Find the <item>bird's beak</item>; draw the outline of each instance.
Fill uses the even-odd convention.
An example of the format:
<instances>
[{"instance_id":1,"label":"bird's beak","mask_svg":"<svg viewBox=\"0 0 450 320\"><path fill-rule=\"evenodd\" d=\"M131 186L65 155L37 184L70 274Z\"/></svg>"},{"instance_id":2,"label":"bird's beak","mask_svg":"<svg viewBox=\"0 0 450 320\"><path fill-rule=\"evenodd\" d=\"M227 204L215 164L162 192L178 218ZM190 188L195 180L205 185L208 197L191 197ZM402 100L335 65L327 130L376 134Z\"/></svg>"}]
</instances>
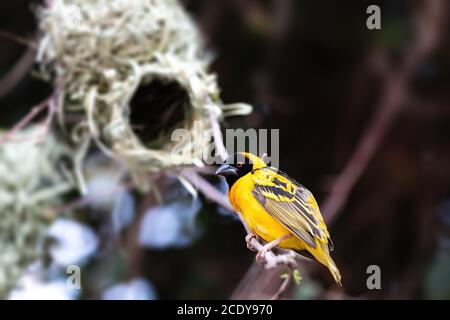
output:
<instances>
[{"instance_id":1,"label":"bird's beak","mask_svg":"<svg viewBox=\"0 0 450 320\"><path fill-rule=\"evenodd\" d=\"M223 164L216 172L215 174L218 175L224 176L224 177L232 175L237 175L237 169L234 167L228 164Z\"/></svg>"}]
</instances>

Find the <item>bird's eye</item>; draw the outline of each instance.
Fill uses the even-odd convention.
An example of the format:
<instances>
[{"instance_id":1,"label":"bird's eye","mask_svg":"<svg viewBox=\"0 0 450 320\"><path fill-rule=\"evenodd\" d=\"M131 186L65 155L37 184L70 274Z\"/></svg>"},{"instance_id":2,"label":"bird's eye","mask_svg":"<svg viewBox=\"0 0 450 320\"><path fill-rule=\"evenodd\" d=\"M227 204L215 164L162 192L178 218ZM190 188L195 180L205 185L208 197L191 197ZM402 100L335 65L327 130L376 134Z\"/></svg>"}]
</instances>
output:
<instances>
[{"instance_id":1,"label":"bird's eye","mask_svg":"<svg viewBox=\"0 0 450 320\"><path fill-rule=\"evenodd\" d=\"M236 167L237 165L237 168L241 168L243 165L243 163L237 163Z\"/></svg>"}]
</instances>

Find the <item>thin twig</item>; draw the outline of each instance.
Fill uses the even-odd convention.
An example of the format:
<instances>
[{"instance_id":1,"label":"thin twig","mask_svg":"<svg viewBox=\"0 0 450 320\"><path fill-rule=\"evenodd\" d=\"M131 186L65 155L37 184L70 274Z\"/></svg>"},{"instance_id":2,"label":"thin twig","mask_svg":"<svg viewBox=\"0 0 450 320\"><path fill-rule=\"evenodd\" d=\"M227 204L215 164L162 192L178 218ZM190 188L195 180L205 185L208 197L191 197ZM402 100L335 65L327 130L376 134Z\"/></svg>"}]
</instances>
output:
<instances>
[{"instance_id":1,"label":"thin twig","mask_svg":"<svg viewBox=\"0 0 450 320\"><path fill-rule=\"evenodd\" d=\"M221 131L220 126L215 115L214 114L212 109L209 109L209 117L212 131L217 153L218 153L221 158L222 162L223 161L228 157L228 155L227 151L223 143L223 136Z\"/></svg>"},{"instance_id":2,"label":"thin twig","mask_svg":"<svg viewBox=\"0 0 450 320\"><path fill-rule=\"evenodd\" d=\"M185 169L181 174L185 178L197 189L204 194L206 198L218 204L227 210L234 211L231 205L225 196L206 180L200 176L197 172L189 169Z\"/></svg>"},{"instance_id":3,"label":"thin twig","mask_svg":"<svg viewBox=\"0 0 450 320\"><path fill-rule=\"evenodd\" d=\"M42 142L46 137L48 134L50 130L50 128L54 118L57 111L57 104L55 100L58 99L58 96L54 96L53 99L50 99L48 105L48 112L47 116L42 125L43 129L39 136L37 140L38 143Z\"/></svg>"},{"instance_id":4,"label":"thin twig","mask_svg":"<svg viewBox=\"0 0 450 320\"><path fill-rule=\"evenodd\" d=\"M289 287L290 283L292 282L293 272L291 268L290 269L289 267L287 276L285 277L284 278L280 287L276 293L272 296L271 300L280 300L284 295Z\"/></svg>"},{"instance_id":5,"label":"thin twig","mask_svg":"<svg viewBox=\"0 0 450 320\"><path fill-rule=\"evenodd\" d=\"M5 133L0 139L0 145L7 142L14 142L27 141L27 138L22 138L19 140L13 138L14 135L28 124L40 113L46 109L48 109L48 113L46 118L42 124L44 130L38 135L30 138L37 138L37 142L41 142L45 137L48 133L53 120L55 115L57 111L57 99L59 99L63 86L62 82L57 85L57 86L52 95L47 98L43 101L31 109L29 113L24 116L14 127Z\"/></svg>"},{"instance_id":6,"label":"thin twig","mask_svg":"<svg viewBox=\"0 0 450 320\"><path fill-rule=\"evenodd\" d=\"M0 144L2 144L11 140L15 133L20 130L25 126L32 120L41 112L47 108L52 97L46 99L31 109L31 111L26 115L11 129L0 139Z\"/></svg>"},{"instance_id":7,"label":"thin twig","mask_svg":"<svg viewBox=\"0 0 450 320\"><path fill-rule=\"evenodd\" d=\"M35 50L31 48L28 48L17 61L14 65L2 79L0 79L0 98L5 96L12 91L28 72L32 65L34 61L35 55Z\"/></svg>"},{"instance_id":8,"label":"thin twig","mask_svg":"<svg viewBox=\"0 0 450 320\"><path fill-rule=\"evenodd\" d=\"M6 39L25 46L29 47L33 49L33 51L36 51L38 46L34 40L28 39L19 35L17 35L7 31L0 31L0 38Z\"/></svg>"},{"instance_id":9,"label":"thin twig","mask_svg":"<svg viewBox=\"0 0 450 320\"><path fill-rule=\"evenodd\" d=\"M37 45L35 41L36 37L35 36L33 40L27 39L21 36L5 31L0 31L0 38L6 39L26 46L27 49L8 72L0 81L0 98L6 96L20 82L27 73L34 61L35 55L37 49Z\"/></svg>"},{"instance_id":10,"label":"thin twig","mask_svg":"<svg viewBox=\"0 0 450 320\"><path fill-rule=\"evenodd\" d=\"M270 250L265 253L264 261L265 259L264 267L268 269L274 268L278 266L284 265L292 269L298 267L294 256L291 251L290 252L276 255ZM255 249L256 251L261 252L265 247L254 237L249 241L248 245Z\"/></svg>"},{"instance_id":11,"label":"thin twig","mask_svg":"<svg viewBox=\"0 0 450 320\"><path fill-rule=\"evenodd\" d=\"M180 174L186 179L198 190L208 199L216 203L225 209L230 211L235 212L235 211L226 197L212 185L206 180L198 174L195 170L191 169L186 169ZM247 233L247 235L251 231L243 220L241 215L236 212Z\"/></svg>"}]
</instances>

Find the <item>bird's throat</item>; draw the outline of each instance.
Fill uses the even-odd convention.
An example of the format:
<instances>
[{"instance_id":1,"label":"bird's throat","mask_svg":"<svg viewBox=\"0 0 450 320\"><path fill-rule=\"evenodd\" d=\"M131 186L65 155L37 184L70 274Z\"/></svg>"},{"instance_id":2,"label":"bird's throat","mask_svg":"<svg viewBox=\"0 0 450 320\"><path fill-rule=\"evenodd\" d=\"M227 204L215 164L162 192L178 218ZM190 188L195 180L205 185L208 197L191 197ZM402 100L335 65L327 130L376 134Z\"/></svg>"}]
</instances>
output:
<instances>
[{"instance_id":1,"label":"bird's throat","mask_svg":"<svg viewBox=\"0 0 450 320\"><path fill-rule=\"evenodd\" d=\"M230 176L226 176L225 179L228 185L230 190L231 190L231 188L237 181L240 177L236 175L228 175Z\"/></svg>"}]
</instances>

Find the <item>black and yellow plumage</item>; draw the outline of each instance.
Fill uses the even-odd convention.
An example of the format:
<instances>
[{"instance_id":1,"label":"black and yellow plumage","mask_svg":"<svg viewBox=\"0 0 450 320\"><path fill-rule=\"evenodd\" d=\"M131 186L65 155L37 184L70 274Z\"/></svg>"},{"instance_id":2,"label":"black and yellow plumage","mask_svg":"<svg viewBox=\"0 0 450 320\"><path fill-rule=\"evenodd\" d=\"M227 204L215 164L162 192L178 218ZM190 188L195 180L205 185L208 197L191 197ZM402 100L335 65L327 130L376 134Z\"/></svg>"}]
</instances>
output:
<instances>
[{"instance_id":1,"label":"black and yellow plumage","mask_svg":"<svg viewBox=\"0 0 450 320\"><path fill-rule=\"evenodd\" d=\"M278 247L293 250L301 254L308 253L329 269L336 282L340 284L341 276L339 271L330 255L332 244L330 236L319 209L318 205L311 192L303 186L276 169L266 165L262 159L250 153L236 153L228 158L216 173L225 177L229 187L229 199L234 209L241 214L244 220L253 233L268 243L276 243ZM282 240L278 244L277 240Z\"/></svg>"}]
</instances>

